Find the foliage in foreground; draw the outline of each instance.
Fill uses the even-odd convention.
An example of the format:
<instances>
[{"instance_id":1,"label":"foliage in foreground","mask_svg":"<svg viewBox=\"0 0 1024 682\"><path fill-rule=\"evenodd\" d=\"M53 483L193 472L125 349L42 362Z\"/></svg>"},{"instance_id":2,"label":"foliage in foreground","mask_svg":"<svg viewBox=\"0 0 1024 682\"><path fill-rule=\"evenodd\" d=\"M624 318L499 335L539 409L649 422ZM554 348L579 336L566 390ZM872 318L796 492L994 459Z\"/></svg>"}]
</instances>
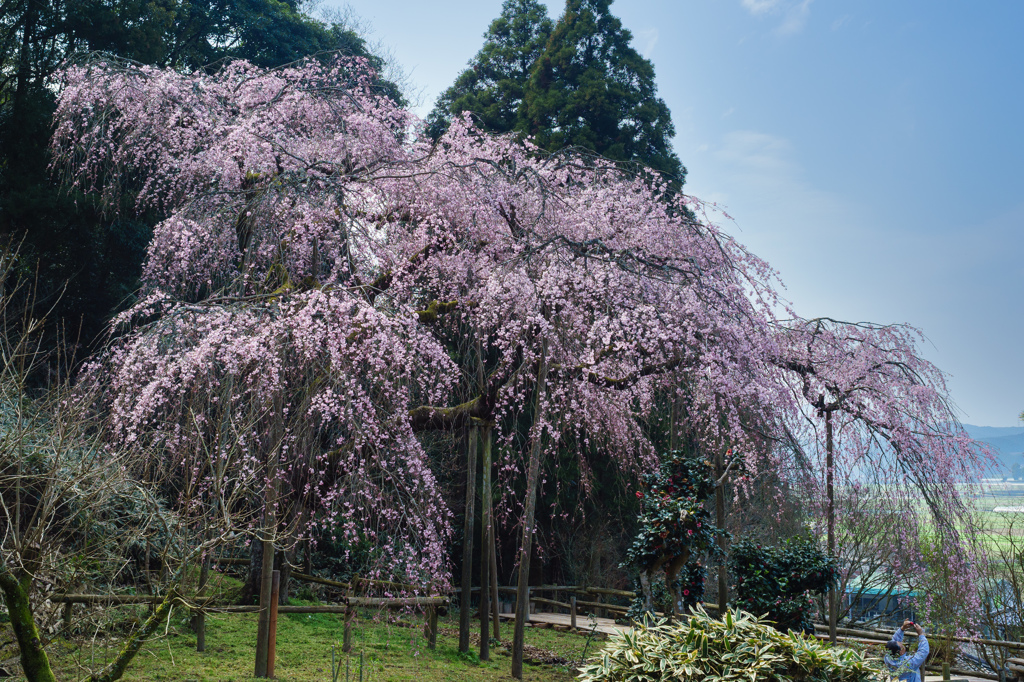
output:
<instances>
[{"instance_id":1,"label":"foliage in foreground","mask_svg":"<svg viewBox=\"0 0 1024 682\"><path fill-rule=\"evenodd\" d=\"M836 648L797 633L781 633L766 622L742 611L727 612L724 621L712 618L699 608L688 619L674 625L660 620L613 636L602 653L599 662L583 667L578 679L584 682L650 682L664 680L722 682L729 680L861 682L876 679L880 672L873 663L857 652L848 649Z\"/></svg>"}]
</instances>

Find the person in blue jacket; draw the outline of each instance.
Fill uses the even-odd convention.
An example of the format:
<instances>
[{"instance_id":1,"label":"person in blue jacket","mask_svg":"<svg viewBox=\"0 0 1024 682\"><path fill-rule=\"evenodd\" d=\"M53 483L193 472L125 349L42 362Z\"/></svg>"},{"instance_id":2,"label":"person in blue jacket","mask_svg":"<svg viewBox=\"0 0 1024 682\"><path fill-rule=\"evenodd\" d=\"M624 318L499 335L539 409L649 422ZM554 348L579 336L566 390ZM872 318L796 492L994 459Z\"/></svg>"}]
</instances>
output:
<instances>
[{"instance_id":1,"label":"person in blue jacket","mask_svg":"<svg viewBox=\"0 0 1024 682\"><path fill-rule=\"evenodd\" d=\"M884 658L885 663L889 670L891 676L896 678L902 682L922 682L923 678L920 672L920 668L927 658L929 651L929 645L922 628L911 620L905 620L902 626L897 628L891 639L886 645L888 652ZM916 631L919 641L916 652L912 655L908 654L903 640L905 631L912 629Z\"/></svg>"}]
</instances>

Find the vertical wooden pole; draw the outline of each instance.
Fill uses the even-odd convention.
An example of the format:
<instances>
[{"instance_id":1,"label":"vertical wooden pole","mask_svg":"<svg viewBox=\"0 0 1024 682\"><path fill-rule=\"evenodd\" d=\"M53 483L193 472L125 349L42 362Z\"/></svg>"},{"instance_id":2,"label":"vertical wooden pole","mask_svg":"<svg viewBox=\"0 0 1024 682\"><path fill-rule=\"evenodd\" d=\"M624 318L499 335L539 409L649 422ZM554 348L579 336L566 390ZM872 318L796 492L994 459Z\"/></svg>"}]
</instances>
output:
<instances>
[{"instance_id":1,"label":"vertical wooden pole","mask_svg":"<svg viewBox=\"0 0 1024 682\"><path fill-rule=\"evenodd\" d=\"M489 660L490 620L490 594L491 552L493 548L493 531L491 515L492 508L491 467L491 424L485 424L482 429L482 509L481 550L480 609L481 629L479 658L483 661Z\"/></svg>"},{"instance_id":2,"label":"vertical wooden pole","mask_svg":"<svg viewBox=\"0 0 1024 682\"><path fill-rule=\"evenodd\" d=\"M460 624L459 651L465 653L469 651L470 640L471 592L473 555L474 515L475 511L478 428L474 423L468 429L467 444L466 494L464 521L462 579L460 602Z\"/></svg>"},{"instance_id":3,"label":"vertical wooden pole","mask_svg":"<svg viewBox=\"0 0 1024 682\"><path fill-rule=\"evenodd\" d=\"M677 436L677 424L678 416L677 412L678 398L676 394L677 389L673 386L673 397L670 412L670 440L670 451L674 451L678 449Z\"/></svg>"},{"instance_id":4,"label":"vertical wooden pole","mask_svg":"<svg viewBox=\"0 0 1024 682\"><path fill-rule=\"evenodd\" d=\"M347 653L351 651L351 627L355 612L355 608L348 601L348 597L356 596L359 584L359 578L356 574L349 581L350 586L345 596L346 604L344 627L344 635L342 651Z\"/></svg>"},{"instance_id":5,"label":"vertical wooden pole","mask_svg":"<svg viewBox=\"0 0 1024 682\"><path fill-rule=\"evenodd\" d=\"M497 565L496 554L496 533L494 528L493 497L490 501L489 516L491 520L491 527L490 576L491 598L493 626L493 636L495 640L500 641L500 624L499 620L500 608L498 585Z\"/></svg>"},{"instance_id":6,"label":"vertical wooden pole","mask_svg":"<svg viewBox=\"0 0 1024 682\"><path fill-rule=\"evenodd\" d=\"M261 678L267 676L269 643L270 604L273 590L272 577L275 551L274 546L274 538L277 528L276 510L277 500L277 465L283 434L283 399L279 394L274 401L273 422L267 459L263 528L261 532L262 552L262 570L254 677Z\"/></svg>"},{"instance_id":7,"label":"vertical wooden pole","mask_svg":"<svg viewBox=\"0 0 1024 682\"><path fill-rule=\"evenodd\" d=\"M577 627L577 609L576 602L577 598L575 594L570 597L570 624L572 629L575 630Z\"/></svg>"},{"instance_id":8,"label":"vertical wooden pole","mask_svg":"<svg viewBox=\"0 0 1024 682\"><path fill-rule=\"evenodd\" d=\"M425 608L424 635L426 637L429 649L436 650L438 607L435 605L430 605Z\"/></svg>"},{"instance_id":9,"label":"vertical wooden pole","mask_svg":"<svg viewBox=\"0 0 1024 682\"><path fill-rule=\"evenodd\" d=\"M718 567L719 618L724 618L728 605L728 586L726 552L727 548L726 537L724 533L726 521L725 510L725 481L722 477L724 468L723 457L720 447L718 448L715 457L714 473L716 482L715 491L716 523L719 530L724 531L718 535L717 542L722 554L721 563Z\"/></svg>"},{"instance_id":10,"label":"vertical wooden pole","mask_svg":"<svg viewBox=\"0 0 1024 682\"><path fill-rule=\"evenodd\" d=\"M342 651L346 653L351 652L351 625L354 613L354 608L350 605L346 605L344 620L344 630Z\"/></svg>"},{"instance_id":11,"label":"vertical wooden pole","mask_svg":"<svg viewBox=\"0 0 1024 682\"><path fill-rule=\"evenodd\" d=\"M834 490L833 432L831 416L832 410L825 411L826 435L826 481L827 503L827 543L828 557L835 558L835 523ZM838 596L836 586L832 586L829 591L829 638L831 643L835 645L837 638Z\"/></svg>"},{"instance_id":12,"label":"vertical wooden pole","mask_svg":"<svg viewBox=\"0 0 1024 682\"><path fill-rule=\"evenodd\" d=\"M196 629L196 648L197 652L205 652L206 619L204 611L200 610L196 613L195 619ZM211 558L208 552L203 561L200 572L198 591L197 593L200 598L204 596L204 593L209 577Z\"/></svg>"},{"instance_id":13,"label":"vertical wooden pole","mask_svg":"<svg viewBox=\"0 0 1024 682\"><path fill-rule=\"evenodd\" d=\"M267 678L274 678L274 674L276 654L276 635L278 615L278 603L280 596L280 570L272 570L272 597L270 605L270 609L268 635L268 651L267 674Z\"/></svg>"},{"instance_id":14,"label":"vertical wooden pole","mask_svg":"<svg viewBox=\"0 0 1024 682\"><path fill-rule=\"evenodd\" d=\"M63 633L65 638L70 638L73 614L73 603L69 601L64 603L63 618Z\"/></svg>"},{"instance_id":15,"label":"vertical wooden pole","mask_svg":"<svg viewBox=\"0 0 1024 682\"><path fill-rule=\"evenodd\" d=\"M525 636L525 626L529 616L529 579L536 506L537 492L539 481L543 434L541 428L537 427L533 429L527 476L527 486L521 544L517 590L516 614L513 637L511 671L513 678L522 679L523 651ZM535 426L543 422L543 413L548 372L547 353L547 341L543 338L540 350L534 419Z\"/></svg>"}]
</instances>

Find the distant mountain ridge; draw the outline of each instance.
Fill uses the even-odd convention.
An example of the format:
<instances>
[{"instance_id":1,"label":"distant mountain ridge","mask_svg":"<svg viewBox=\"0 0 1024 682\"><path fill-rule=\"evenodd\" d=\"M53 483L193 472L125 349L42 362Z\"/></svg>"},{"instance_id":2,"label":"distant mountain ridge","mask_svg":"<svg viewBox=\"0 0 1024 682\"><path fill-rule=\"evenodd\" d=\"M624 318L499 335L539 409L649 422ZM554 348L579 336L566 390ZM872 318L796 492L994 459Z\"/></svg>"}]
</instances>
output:
<instances>
[{"instance_id":1,"label":"distant mountain ridge","mask_svg":"<svg viewBox=\"0 0 1024 682\"><path fill-rule=\"evenodd\" d=\"M996 438L1020 435L1024 435L1024 426L1018 427L1001 427L979 426L968 424L962 424L970 437L979 440L986 440L990 438Z\"/></svg>"},{"instance_id":2,"label":"distant mountain ridge","mask_svg":"<svg viewBox=\"0 0 1024 682\"><path fill-rule=\"evenodd\" d=\"M1006 472L1010 472L1014 464L1019 466L1024 464L1024 427L994 427L963 424L964 428L969 436L974 439L988 444Z\"/></svg>"}]
</instances>

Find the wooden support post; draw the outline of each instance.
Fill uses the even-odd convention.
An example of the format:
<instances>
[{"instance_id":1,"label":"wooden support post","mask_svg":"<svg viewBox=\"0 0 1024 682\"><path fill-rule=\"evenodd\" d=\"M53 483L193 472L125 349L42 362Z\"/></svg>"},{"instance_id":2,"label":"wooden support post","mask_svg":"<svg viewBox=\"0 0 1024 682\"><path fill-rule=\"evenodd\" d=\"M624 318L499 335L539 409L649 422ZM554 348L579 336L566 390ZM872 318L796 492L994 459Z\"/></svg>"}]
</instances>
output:
<instances>
[{"instance_id":1,"label":"wooden support post","mask_svg":"<svg viewBox=\"0 0 1024 682\"><path fill-rule=\"evenodd\" d=\"M577 599L575 595L570 596L570 621L571 627L574 631L577 627L577 610L576 601Z\"/></svg>"},{"instance_id":2,"label":"wooden support post","mask_svg":"<svg viewBox=\"0 0 1024 682\"><path fill-rule=\"evenodd\" d=\"M275 569L272 573L272 597L270 605L270 609L268 633L268 647L267 678L274 678L274 673L276 653L276 635L278 615L278 604L280 597L280 571Z\"/></svg>"},{"instance_id":3,"label":"wooden support post","mask_svg":"<svg viewBox=\"0 0 1024 682\"><path fill-rule=\"evenodd\" d=\"M267 677L270 612L270 603L272 599L274 560L275 551L274 541L277 530L277 520L276 509L278 496L277 483L277 466L280 453L280 442L283 437L283 399L279 394L274 400L273 424L271 428L270 449L267 455L263 526L261 530L262 554L262 570L254 676L258 678Z\"/></svg>"},{"instance_id":4,"label":"wooden support post","mask_svg":"<svg viewBox=\"0 0 1024 682\"><path fill-rule=\"evenodd\" d=\"M438 606L430 605L425 608L424 635L427 640L428 648L432 650L436 649L438 611Z\"/></svg>"},{"instance_id":5,"label":"wooden support post","mask_svg":"<svg viewBox=\"0 0 1024 682\"><path fill-rule=\"evenodd\" d=\"M254 677L262 678L267 677L270 613L270 608L272 597L273 564L274 556L273 542L270 538L262 540L263 548L262 573L258 621ZM264 533L268 534L273 532L269 527L269 522L264 529ZM267 514L273 514L269 510ZM266 534L265 539L270 537Z\"/></svg>"},{"instance_id":6,"label":"wooden support post","mask_svg":"<svg viewBox=\"0 0 1024 682\"><path fill-rule=\"evenodd\" d=\"M534 415L534 427L531 434L530 453L527 470L526 490L521 543L519 549L519 565L517 583L517 607L511 651L511 676L522 681L523 675L523 654L525 639L525 626L528 620L529 600L528 592L536 509L537 493L540 482L543 430L539 425L544 422L544 399L548 374L547 351L547 339L543 336L538 361L538 374Z\"/></svg>"},{"instance_id":7,"label":"wooden support post","mask_svg":"<svg viewBox=\"0 0 1024 682\"><path fill-rule=\"evenodd\" d=\"M492 496L491 483L491 424L485 424L482 430L482 507L480 597L480 618L481 624L479 657L481 661L489 661L490 623L490 574L491 550L493 549L491 509Z\"/></svg>"},{"instance_id":8,"label":"wooden support post","mask_svg":"<svg viewBox=\"0 0 1024 682\"><path fill-rule=\"evenodd\" d=\"M493 630L493 636L495 640L500 641L500 608L496 556L496 535L493 525L493 509L491 506L489 516L491 519L491 528L490 532L491 540L490 563L490 577Z\"/></svg>"},{"instance_id":9,"label":"wooden support post","mask_svg":"<svg viewBox=\"0 0 1024 682\"><path fill-rule=\"evenodd\" d=\"M351 652L352 647L351 642L351 625L354 614L354 608L350 605L346 608L344 620L344 630L342 651L346 653Z\"/></svg>"},{"instance_id":10,"label":"wooden support post","mask_svg":"<svg viewBox=\"0 0 1024 682\"><path fill-rule=\"evenodd\" d=\"M205 652L206 619L204 611L200 610L195 613L196 645L197 652ZM202 597L209 578L211 556L206 556L203 561L200 573L198 591L198 596Z\"/></svg>"},{"instance_id":11,"label":"wooden support post","mask_svg":"<svg viewBox=\"0 0 1024 682\"><path fill-rule=\"evenodd\" d=\"M462 583L461 588L460 607L459 651L465 653L469 651L470 641L471 590L473 555L474 511L476 492L476 478L478 427L474 424L468 429L467 440L466 497L464 520Z\"/></svg>"},{"instance_id":12,"label":"wooden support post","mask_svg":"<svg viewBox=\"0 0 1024 682\"><path fill-rule=\"evenodd\" d=\"M70 638L70 634L72 625L73 609L73 602L68 601L64 604L63 617L63 632L65 638Z\"/></svg>"},{"instance_id":13,"label":"wooden support post","mask_svg":"<svg viewBox=\"0 0 1024 682\"><path fill-rule=\"evenodd\" d=\"M827 551L830 559L836 558L835 544L834 469L832 411L825 411L826 432L826 458L827 530ZM834 645L837 641L838 599L837 585L832 585L829 590L828 599L829 616L828 617L830 642Z\"/></svg>"},{"instance_id":14,"label":"wooden support post","mask_svg":"<svg viewBox=\"0 0 1024 682\"><path fill-rule=\"evenodd\" d=\"M721 532L716 540L722 553L721 562L717 569L719 600L719 618L723 618L728 606L728 593L727 570L725 554L727 550L725 530L725 482L722 478L724 466L722 453L720 448L716 450L714 473L716 482L715 493L716 519L716 526Z\"/></svg>"}]
</instances>

